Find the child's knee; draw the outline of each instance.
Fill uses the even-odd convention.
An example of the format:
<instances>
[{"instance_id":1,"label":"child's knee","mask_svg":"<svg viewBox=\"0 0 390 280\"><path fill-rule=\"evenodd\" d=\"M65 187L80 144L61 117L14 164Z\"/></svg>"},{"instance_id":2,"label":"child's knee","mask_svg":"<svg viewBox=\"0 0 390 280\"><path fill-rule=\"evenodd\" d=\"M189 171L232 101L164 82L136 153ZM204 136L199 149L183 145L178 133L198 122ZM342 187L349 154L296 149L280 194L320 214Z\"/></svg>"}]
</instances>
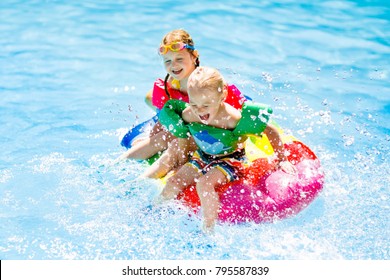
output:
<instances>
[{"instance_id":1,"label":"child's knee","mask_svg":"<svg viewBox=\"0 0 390 280\"><path fill-rule=\"evenodd\" d=\"M173 176L169 178L168 179L164 188L162 192L162 196L166 199L172 199L176 198L177 194L179 193L181 189L180 180L178 179L174 176Z\"/></svg>"},{"instance_id":2,"label":"child's knee","mask_svg":"<svg viewBox=\"0 0 390 280\"><path fill-rule=\"evenodd\" d=\"M167 180L166 185L169 186L179 187L180 185L180 181L181 181L179 177L178 179L178 177L174 175L174 176L169 177Z\"/></svg>"}]
</instances>

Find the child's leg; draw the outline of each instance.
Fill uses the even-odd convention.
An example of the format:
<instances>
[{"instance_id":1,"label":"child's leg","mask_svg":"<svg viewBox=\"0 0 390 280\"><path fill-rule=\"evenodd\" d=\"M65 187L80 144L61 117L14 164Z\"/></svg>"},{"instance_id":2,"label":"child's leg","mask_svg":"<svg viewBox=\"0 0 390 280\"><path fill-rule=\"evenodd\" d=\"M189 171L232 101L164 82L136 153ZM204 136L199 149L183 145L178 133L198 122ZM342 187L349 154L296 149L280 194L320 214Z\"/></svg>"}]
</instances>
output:
<instances>
[{"instance_id":1,"label":"child's leg","mask_svg":"<svg viewBox=\"0 0 390 280\"><path fill-rule=\"evenodd\" d=\"M157 160L150 166L149 166L141 176L142 177L156 179L164 177L168 172L174 168L175 164L175 163L172 156L167 150L163 153L161 157Z\"/></svg>"},{"instance_id":2,"label":"child's leg","mask_svg":"<svg viewBox=\"0 0 390 280\"><path fill-rule=\"evenodd\" d=\"M177 138L177 147L178 145L177 154L177 162L178 166L184 165L188 160L191 155L192 157L193 152L195 152L198 147L197 146L197 145L192 137L184 139L185 138Z\"/></svg>"},{"instance_id":3,"label":"child's leg","mask_svg":"<svg viewBox=\"0 0 390 280\"><path fill-rule=\"evenodd\" d=\"M184 189L186 187L192 184L194 184L195 180L202 174L192 166L186 164L181 167L176 174L169 178L168 179L166 184L161 194L164 200L165 199L172 199L176 198L180 191Z\"/></svg>"},{"instance_id":4,"label":"child's leg","mask_svg":"<svg viewBox=\"0 0 390 280\"><path fill-rule=\"evenodd\" d=\"M196 149L196 145L192 138L188 139L177 138L172 140L167 149L159 159L155 162L144 172L143 177L154 178L160 178L166 175L170 171L178 168L184 164L188 161L188 155Z\"/></svg>"},{"instance_id":5,"label":"child's leg","mask_svg":"<svg viewBox=\"0 0 390 280\"><path fill-rule=\"evenodd\" d=\"M147 159L151 157L157 153L164 150L168 147L168 143L173 139L173 136L169 133L165 131L161 131L148 138L141 140L137 141L136 144L120 156L117 160L123 160L128 158L137 159Z\"/></svg>"},{"instance_id":6,"label":"child's leg","mask_svg":"<svg viewBox=\"0 0 390 280\"><path fill-rule=\"evenodd\" d=\"M204 230L208 231L212 230L218 217L219 203L219 197L215 189L218 186L227 183L227 179L225 174L217 168L213 168L204 175L200 177L196 185L197 192L199 196L201 203L203 213L204 221Z\"/></svg>"},{"instance_id":7,"label":"child's leg","mask_svg":"<svg viewBox=\"0 0 390 280\"><path fill-rule=\"evenodd\" d=\"M146 169L142 176L142 177L153 178L155 179L163 177L170 171L176 168L178 164L179 151L178 153L178 139L174 139L169 145L167 150L163 153L159 159L154 162L151 166Z\"/></svg>"}]
</instances>

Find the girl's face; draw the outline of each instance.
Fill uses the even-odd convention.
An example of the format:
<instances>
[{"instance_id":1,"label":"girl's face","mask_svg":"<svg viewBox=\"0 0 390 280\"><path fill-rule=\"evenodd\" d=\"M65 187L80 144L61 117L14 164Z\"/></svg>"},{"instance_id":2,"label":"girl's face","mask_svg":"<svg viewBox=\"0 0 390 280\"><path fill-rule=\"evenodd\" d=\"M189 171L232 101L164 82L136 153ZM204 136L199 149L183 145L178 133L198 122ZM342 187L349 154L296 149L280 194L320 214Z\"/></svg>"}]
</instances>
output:
<instances>
[{"instance_id":1,"label":"girl's face","mask_svg":"<svg viewBox=\"0 0 390 280\"><path fill-rule=\"evenodd\" d=\"M175 52L169 50L166 54L162 55L165 68L168 73L174 78L180 81L180 80L187 79L192 72L195 68L195 60L196 60L195 56L190 53L187 49L185 49Z\"/></svg>"},{"instance_id":2,"label":"girl's face","mask_svg":"<svg viewBox=\"0 0 390 280\"><path fill-rule=\"evenodd\" d=\"M218 115L220 107L221 108L224 98L224 94L214 90L208 89L204 89L200 90L193 88L189 94L189 102L192 113L199 119L199 121L207 125L211 123Z\"/></svg>"}]
</instances>

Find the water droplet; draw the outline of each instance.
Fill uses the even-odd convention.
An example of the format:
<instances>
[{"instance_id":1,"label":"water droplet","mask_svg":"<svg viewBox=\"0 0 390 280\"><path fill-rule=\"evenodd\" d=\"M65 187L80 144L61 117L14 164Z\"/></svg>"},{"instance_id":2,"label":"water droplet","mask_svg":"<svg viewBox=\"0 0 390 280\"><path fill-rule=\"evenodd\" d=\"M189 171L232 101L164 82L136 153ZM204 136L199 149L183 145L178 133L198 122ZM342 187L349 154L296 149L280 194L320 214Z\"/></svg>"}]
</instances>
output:
<instances>
[{"instance_id":1,"label":"water droplet","mask_svg":"<svg viewBox=\"0 0 390 280\"><path fill-rule=\"evenodd\" d=\"M342 137L344 142L344 146L351 146L354 142L354 138L353 136L343 135Z\"/></svg>"}]
</instances>

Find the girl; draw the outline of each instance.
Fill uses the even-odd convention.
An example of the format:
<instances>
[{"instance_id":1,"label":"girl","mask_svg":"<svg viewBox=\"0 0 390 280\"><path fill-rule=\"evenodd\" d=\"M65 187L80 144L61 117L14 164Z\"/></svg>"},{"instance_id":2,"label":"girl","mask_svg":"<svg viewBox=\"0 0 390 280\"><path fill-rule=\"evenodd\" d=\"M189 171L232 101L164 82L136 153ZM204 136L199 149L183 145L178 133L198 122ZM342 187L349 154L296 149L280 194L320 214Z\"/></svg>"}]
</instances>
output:
<instances>
[{"instance_id":1,"label":"girl","mask_svg":"<svg viewBox=\"0 0 390 280\"><path fill-rule=\"evenodd\" d=\"M266 134L275 152L276 167L280 167L284 171L288 173L295 173L295 168L287 159L284 153L284 148L279 134L275 128L268 124L272 110L264 105L246 102L243 107L241 112L224 101L228 91L223 79L217 70L205 67L200 67L191 74L188 81L189 104L174 100L169 101L161 112L160 117L161 123L177 137L187 138L190 133L198 147L189 162L182 166L173 176L168 179L165 187L162 192L162 199L174 199L184 187L196 183L196 189L200 199L204 218L203 226L206 232L212 230L218 216L219 198L215 188L230 181L237 179L243 170L245 162L245 141L249 135L257 135Z\"/></svg>"},{"instance_id":2,"label":"girl","mask_svg":"<svg viewBox=\"0 0 390 280\"><path fill-rule=\"evenodd\" d=\"M157 79L152 90L147 93L146 98L146 103L157 110L158 113L169 99L177 99L188 103L187 84L187 80L190 75L199 65L199 54L190 35L184 29L178 29L170 32L164 36L158 51L163 60L164 66L167 72L165 79ZM129 158L138 159L147 159L163 151L169 147L173 147L166 155L171 157L177 166L179 166L187 161L189 152L195 149L194 143L191 140L188 145L180 145L180 141L164 130L158 120L153 126L148 137L135 141L131 139L126 139L127 134L122 141L122 145L131 147L116 160L118 161ZM237 108L241 108L245 98L233 84L228 87L227 100L225 101ZM146 173L148 177L158 178L164 176L169 170L157 164ZM124 145L124 141L131 142ZM184 151L178 148L183 147Z\"/></svg>"}]
</instances>

